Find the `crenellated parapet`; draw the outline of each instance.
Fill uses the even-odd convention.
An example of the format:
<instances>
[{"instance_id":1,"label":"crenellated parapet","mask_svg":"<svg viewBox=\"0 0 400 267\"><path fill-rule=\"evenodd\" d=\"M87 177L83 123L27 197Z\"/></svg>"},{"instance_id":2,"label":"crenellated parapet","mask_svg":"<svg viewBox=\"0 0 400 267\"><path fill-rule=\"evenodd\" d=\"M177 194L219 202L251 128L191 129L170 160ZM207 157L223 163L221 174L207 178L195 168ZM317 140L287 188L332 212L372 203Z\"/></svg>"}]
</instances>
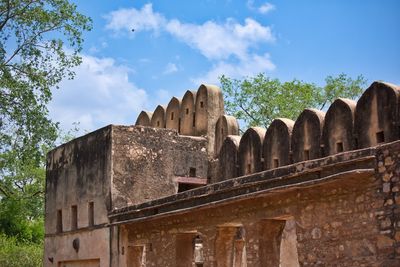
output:
<instances>
[{"instance_id":1,"label":"crenellated parapet","mask_svg":"<svg viewBox=\"0 0 400 267\"><path fill-rule=\"evenodd\" d=\"M379 143L393 141L399 139L399 93L400 89L399 86L383 82L374 82L364 93L358 101L355 113L355 139L358 148L363 148L373 146Z\"/></svg>"},{"instance_id":2,"label":"crenellated parapet","mask_svg":"<svg viewBox=\"0 0 400 267\"><path fill-rule=\"evenodd\" d=\"M214 85L209 85L201 84L197 91L187 90L182 99L175 97L171 99L167 106L158 105L153 113L142 111L138 117L135 125L148 126L152 127L174 129L181 135L196 136L207 136L208 142L207 150L210 156L214 156L215 142L215 128L218 120L224 113L224 105L222 92L220 88ZM230 127L232 118L228 118L229 122L229 127L224 125L225 129L229 130L228 134L238 134L238 126L235 118L236 128L236 132Z\"/></svg>"},{"instance_id":3,"label":"crenellated parapet","mask_svg":"<svg viewBox=\"0 0 400 267\"><path fill-rule=\"evenodd\" d=\"M266 133L263 144L264 169L266 170L274 168L281 166L290 164L291 160L290 154L291 152L291 139L294 123L291 119L279 118L274 120L273 120L271 124Z\"/></svg>"},{"instance_id":4,"label":"crenellated parapet","mask_svg":"<svg viewBox=\"0 0 400 267\"><path fill-rule=\"evenodd\" d=\"M340 98L334 101L326 112L314 109L305 109L295 121L283 118L275 119L267 130L259 127L252 127L245 131L244 136L234 138L229 133L223 134L230 126L220 126L228 120L226 115L220 117L216 130L215 154L217 156L220 180L233 178L235 173L240 176L288 165L298 162L312 160L339 153L374 146L381 143L394 141L400 139L400 87L395 85L383 82L374 82L363 94L357 102L352 100ZM239 142L238 147L234 146Z\"/></svg>"}]
</instances>

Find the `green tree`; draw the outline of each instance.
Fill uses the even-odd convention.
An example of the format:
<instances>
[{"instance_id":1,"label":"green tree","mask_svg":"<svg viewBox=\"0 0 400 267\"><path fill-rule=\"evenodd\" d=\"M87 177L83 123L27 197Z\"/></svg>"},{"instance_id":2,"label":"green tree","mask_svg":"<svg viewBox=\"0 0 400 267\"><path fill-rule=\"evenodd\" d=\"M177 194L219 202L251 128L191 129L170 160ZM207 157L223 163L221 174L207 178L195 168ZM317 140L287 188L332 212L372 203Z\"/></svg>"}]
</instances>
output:
<instances>
[{"instance_id":1,"label":"green tree","mask_svg":"<svg viewBox=\"0 0 400 267\"><path fill-rule=\"evenodd\" d=\"M37 235L42 235L41 227L36 225L42 221L43 213L43 204L45 153L54 145L58 131L58 126L49 119L46 106L51 99L51 90L64 78L74 78L73 67L79 65L81 61L79 54L82 48L82 32L91 29L91 19L78 12L75 5L66 0L2 0L0 4L0 231L9 235L14 235L23 240L38 240Z\"/></svg>"},{"instance_id":2,"label":"green tree","mask_svg":"<svg viewBox=\"0 0 400 267\"><path fill-rule=\"evenodd\" d=\"M295 120L304 108L309 108L324 109L338 97L354 99L360 96L366 83L366 79L361 75L354 79L345 74L341 74L336 77L328 76L325 80L325 86L320 87L312 83L307 83L296 79L286 82L282 82L277 79L272 79L268 77L263 72L253 77L249 77L242 80L234 79L224 76L220 77L220 81L224 95L227 113L234 116L245 123L246 127L253 126L262 126L267 127L271 123L273 119L281 117Z\"/></svg>"}]
</instances>

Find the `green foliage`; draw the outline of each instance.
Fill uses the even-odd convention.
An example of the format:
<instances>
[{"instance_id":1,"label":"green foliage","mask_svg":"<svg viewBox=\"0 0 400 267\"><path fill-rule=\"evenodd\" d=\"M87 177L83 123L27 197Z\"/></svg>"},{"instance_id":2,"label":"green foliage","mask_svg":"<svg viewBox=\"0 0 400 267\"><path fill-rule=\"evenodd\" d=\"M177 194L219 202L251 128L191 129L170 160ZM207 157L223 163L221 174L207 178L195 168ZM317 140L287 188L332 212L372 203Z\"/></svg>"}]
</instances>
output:
<instances>
[{"instance_id":1,"label":"green foliage","mask_svg":"<svg viewBox=\"0 0 400 267\"><path fill-rule=\"evenodd\" d=\"M319 87L312 83L307 83L296 79L288 82L282 82L277 79L272 79L261 73L253 77L249 77L242 80L232 79L225 76L220 77L222 88L224 94L227 113L234 116L245 123L247 127L252 126L262 126L266 127L276 118L287 118L295 120L304 108L313 108L322 109L339 97L343 97L353 99L357 98L363 91L362 87L366 84L366 80L361 75L354 79L350 78L345 74L341 74L336 77L328 76L324 87Z\"/></svg>"},{"instance_id":2,"label":"green foliage","mask_svg":"<svg viewBox=\"0 0 400 267\"><path fill-rule=\"evenodd\" d=\"M48 118L48 111L46 106L51 99L51 88L57 88L58 83L65 77L72 78L74 74L73 67L79 65L81 61L79 54L82 48L82 32L91 29L91 19L77 12L75 5L66 0L5 0L0 2L0 232L10 236L15 236L19 242L40 242L43 238L43 201L45 168L45 156L48 150L55 145L58 134L58 126ZM29 266L21 263L12 266Z\"/></svg>"},{"instance_id":3,"label":"green foliage","mask_svg":"<svg viewBox=\"0 0 400 267\"><path fill-rule=\"evenodd\" d=\"M16 238L12 237L8 237L0 233L0 266L5 267L13 267L17 266L22 267L36 267L43 266L42 262L43 254L43 243L22 243L18 242Z\"/></svg>"}]
</instances>

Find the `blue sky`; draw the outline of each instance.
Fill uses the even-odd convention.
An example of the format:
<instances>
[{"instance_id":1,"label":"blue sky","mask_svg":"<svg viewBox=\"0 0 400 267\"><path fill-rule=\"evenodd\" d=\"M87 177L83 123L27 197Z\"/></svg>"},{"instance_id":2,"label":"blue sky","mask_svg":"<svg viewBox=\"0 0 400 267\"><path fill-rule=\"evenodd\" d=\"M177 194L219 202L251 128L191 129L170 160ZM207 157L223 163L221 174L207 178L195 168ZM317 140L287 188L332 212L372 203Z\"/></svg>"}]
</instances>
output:
<instances>
[{"instance_id":1,"label":"blue sky","mask_svg":"<svg viewBox=\"0 0 400 267\"><path fill-rule=\"evenodd\" d=\"M400 85L400 0L345 0L327 1L319 0L297 1L218 1L214 0L200 1L151 1L117 0L113 1L75 0L79 11L93 19L93 31L84 34L83 64L77 68L75 81L62 81L60 90L55 90L53 100L49 108L53 119L60 122L63 129L72 128L72 123L79 122L82 130L91 131L109 124L133 124L140 110L154 110L158 104L167 104L172 96L182 97L186 90L198 88L201 83L218 84L218 77L223 74L236 79L264 72L270 76L285 81L296 78L305 81L323 85L326 76L346 73L353 77L362 73L369 83L378 79Z\"/></svg>"}]
</instances>

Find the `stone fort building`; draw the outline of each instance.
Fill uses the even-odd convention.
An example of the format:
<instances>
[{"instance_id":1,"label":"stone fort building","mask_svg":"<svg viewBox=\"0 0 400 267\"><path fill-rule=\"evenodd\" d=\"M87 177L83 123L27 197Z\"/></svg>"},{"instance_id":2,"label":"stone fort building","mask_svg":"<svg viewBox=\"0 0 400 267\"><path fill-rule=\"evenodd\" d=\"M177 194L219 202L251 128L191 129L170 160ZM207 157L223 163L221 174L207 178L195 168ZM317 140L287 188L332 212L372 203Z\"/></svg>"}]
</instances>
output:
<instances>
[{"instance_id":1,"label":"stone fort building","mask_svg":"<svg viewBox=\"0 0 400 267\"><path fill-rule=\"evenodd\" d=\"M45 238L44 265L50 267L100 266L105 267L256 267L333 266L400 266L400 137L400 87L382 82L374 82L356 102L346 99L337 99L325 113L314 109L305 109L295 121L282 118L275 119L267 129L256 127L248 129L240 137L236 118L225 115L222 93L217 86L201 85L197 91L187 91L182 99L173 97L167 106L158 106L153 113L141 112L134 127L110 125L66 143L49 152L47 160Z\"/></svg>"}]
</instances>

